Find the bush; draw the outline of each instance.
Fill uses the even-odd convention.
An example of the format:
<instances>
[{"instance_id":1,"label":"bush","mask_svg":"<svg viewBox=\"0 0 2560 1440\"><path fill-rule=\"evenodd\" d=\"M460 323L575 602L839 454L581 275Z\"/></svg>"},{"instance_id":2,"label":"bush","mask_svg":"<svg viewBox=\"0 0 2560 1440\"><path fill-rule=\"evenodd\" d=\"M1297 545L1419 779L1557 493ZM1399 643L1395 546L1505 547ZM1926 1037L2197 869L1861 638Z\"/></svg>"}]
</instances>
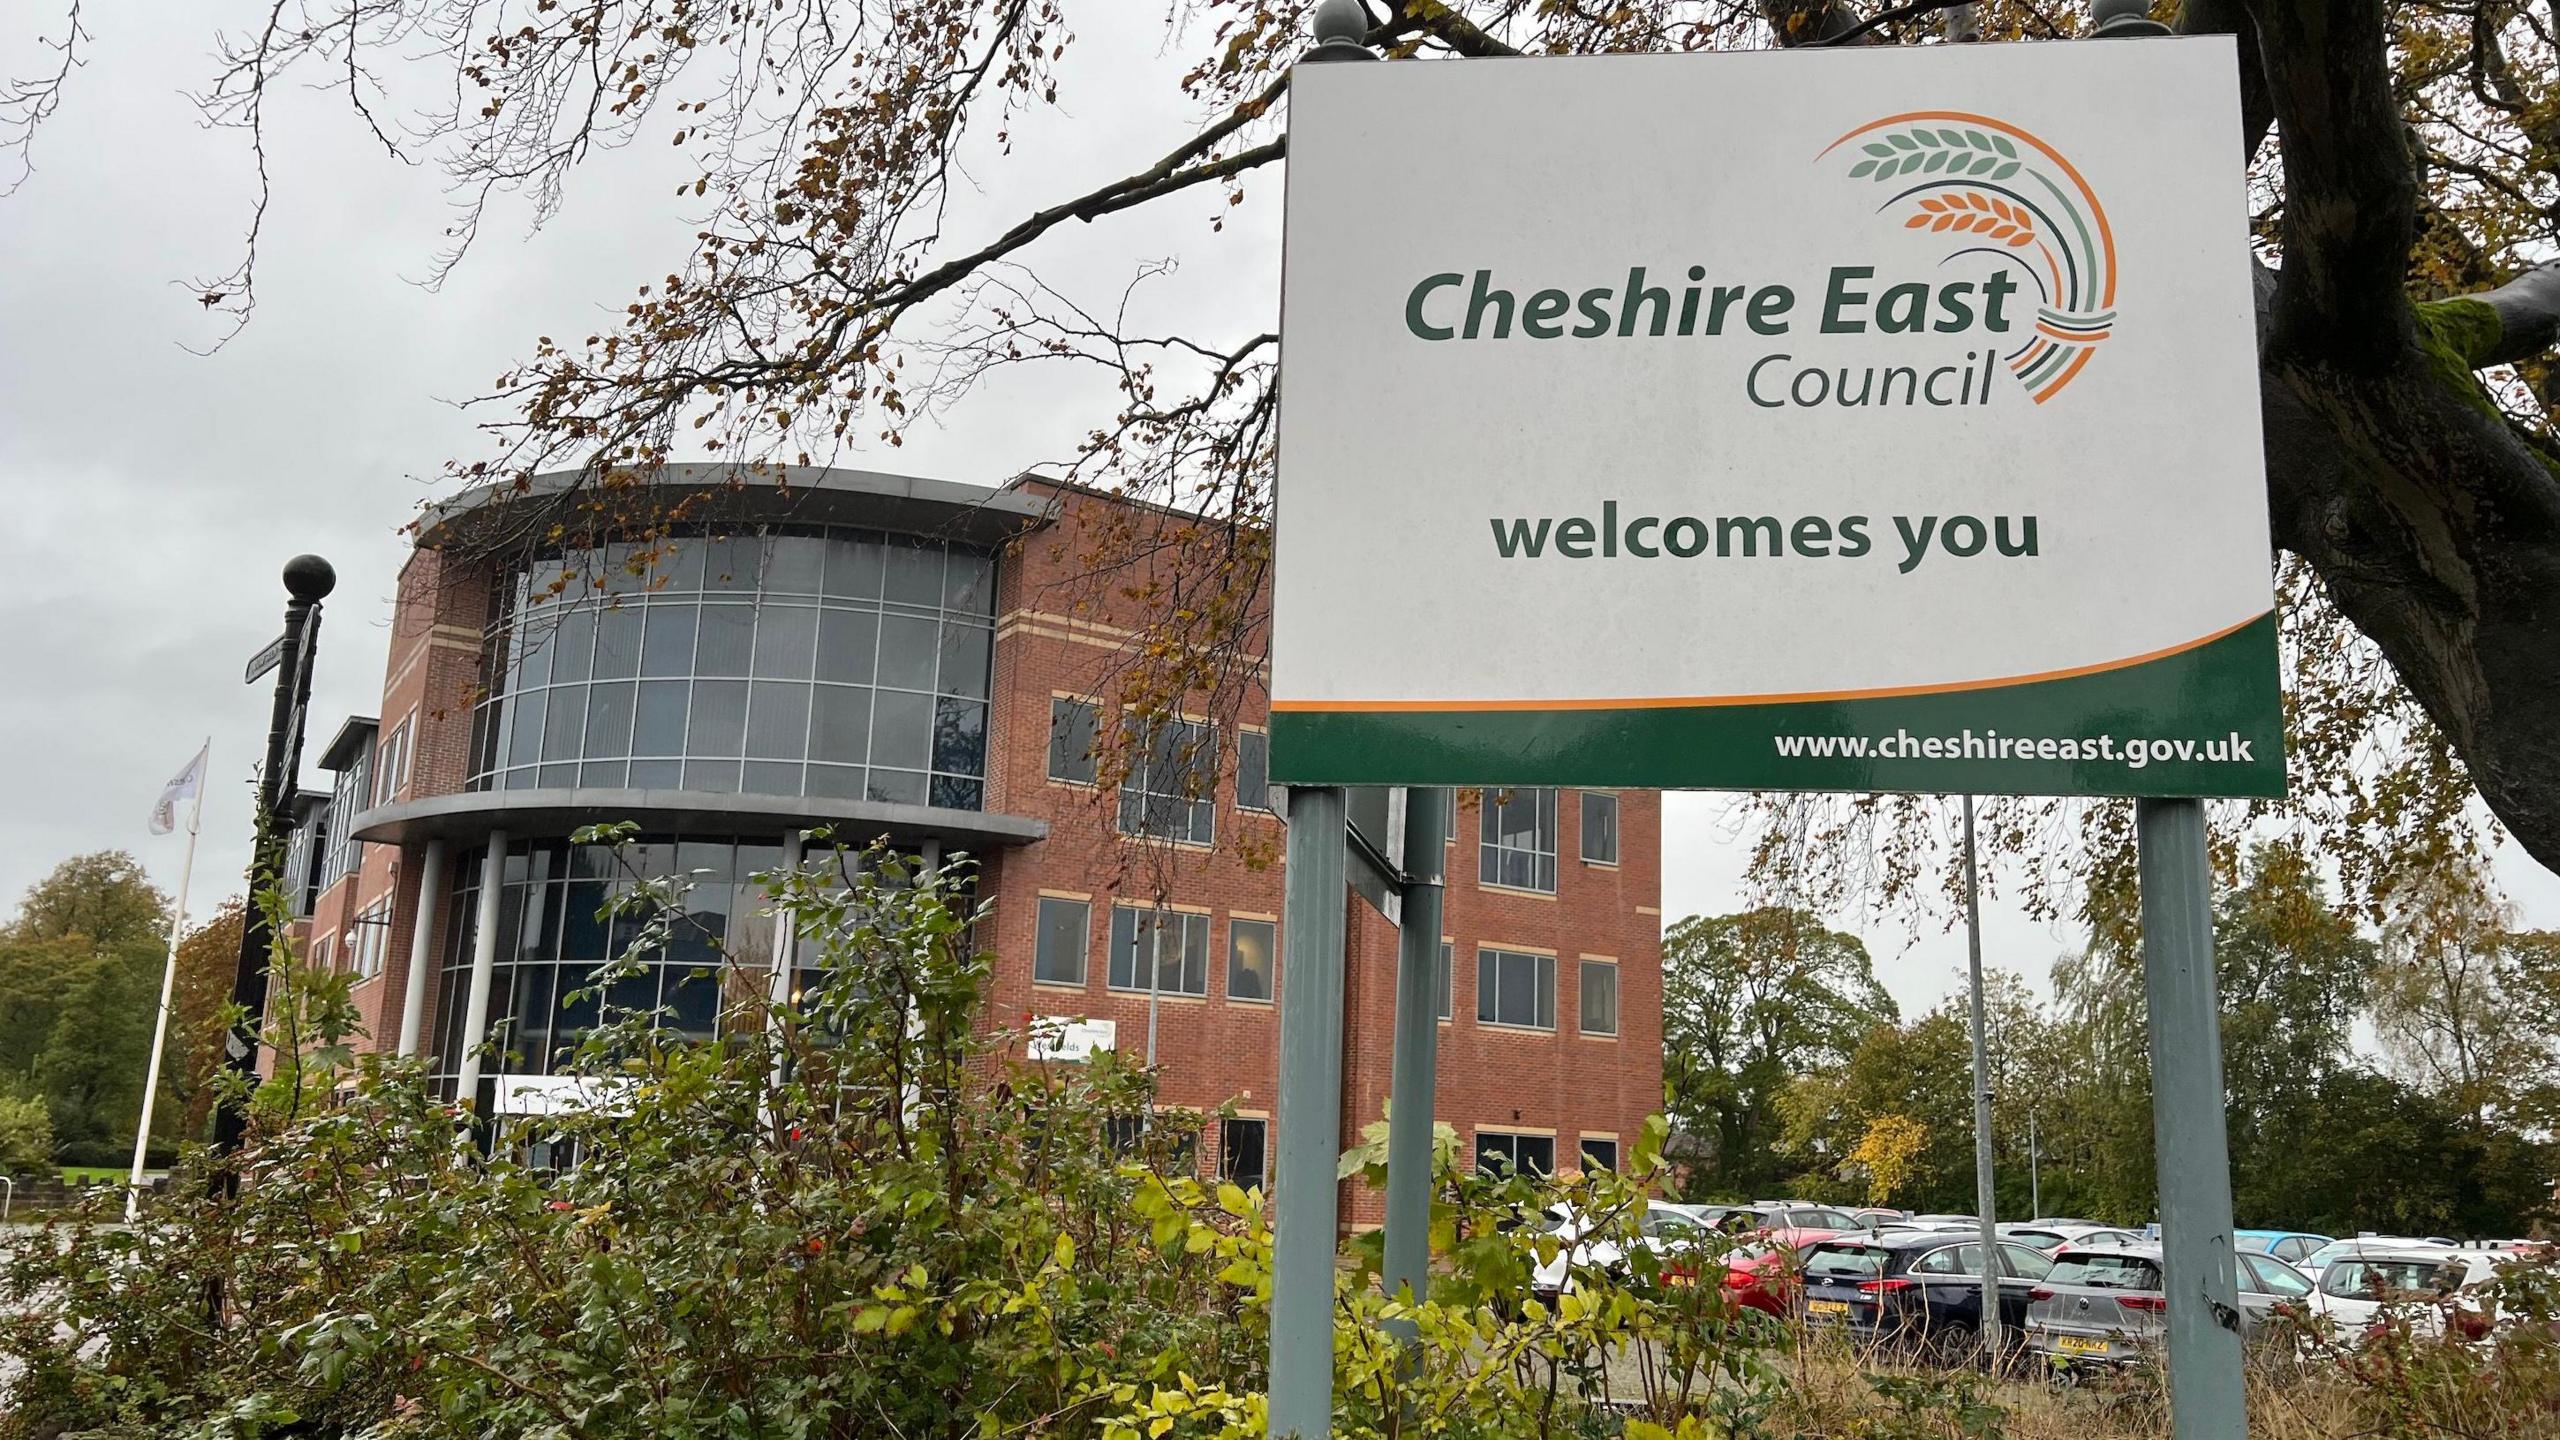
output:
<instances>
[{"instance_id":1,"label":"bush","mask_svg":"<svg viewBox=\"0 0 2560 1440\"><path fill-rule=\"evenodd\" d=\"M55 1164L53 1131L47 1106L41 1098L0 1096L0 1174L19 1176L51 1172Z\"/></svg>"}]
</instances>

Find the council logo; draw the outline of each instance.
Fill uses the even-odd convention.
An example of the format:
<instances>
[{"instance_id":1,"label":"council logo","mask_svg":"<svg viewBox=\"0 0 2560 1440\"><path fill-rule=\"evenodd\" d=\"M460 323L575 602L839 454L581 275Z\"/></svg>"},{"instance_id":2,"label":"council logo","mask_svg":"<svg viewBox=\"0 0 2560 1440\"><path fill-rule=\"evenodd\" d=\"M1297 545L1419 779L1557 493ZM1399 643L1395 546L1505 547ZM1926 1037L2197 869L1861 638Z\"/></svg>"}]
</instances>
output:
<instances>
[{"instance_id":1,"label":"council logo","mask_svg":"<svg viewBox=\"0 0 2560 1440\"><path fill-rule=\"evenodd\" d=\"M1854 129L1825 147L1816 160L1841 153L1858 157L1846 175L1881 187L1886 194L1876 213L1899 215L1905 228L1946 236L1952 247L1946 259L1983 254L2015 267L2038 293L2035 323L2023 341L2001 357L2038 404L2051 400L2073 381L2112 332L2115 319L2116 252L2104 208L2078 169L2054 148L2022 128L1980 114L1925 110L1889 116Z\"/></svg>"}]
</instances>

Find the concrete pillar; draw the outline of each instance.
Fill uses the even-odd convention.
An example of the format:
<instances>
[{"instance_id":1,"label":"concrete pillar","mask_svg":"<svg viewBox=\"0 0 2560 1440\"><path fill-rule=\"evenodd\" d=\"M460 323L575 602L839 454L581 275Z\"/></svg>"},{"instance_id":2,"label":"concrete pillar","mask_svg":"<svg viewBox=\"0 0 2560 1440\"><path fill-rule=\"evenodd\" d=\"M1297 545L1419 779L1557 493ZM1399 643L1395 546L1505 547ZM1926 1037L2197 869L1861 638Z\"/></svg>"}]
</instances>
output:
<instances>
[{"instance_id":1,"label":"concrete pillar","mask_svg":"<svg viewBox=\"0 0 2560 1440\"><path fill-rule=\"evenodd\" d=\"M436 952L434 941L445 878L447 842L440 837L427 841L421 860L411 948L397 1047L399 1057L415 1057L419 1052L423 1019Z\"/></svg>"},{"instance_id":2,"label":"concrete pillar","mask_svg":"<svg viewBox=\"0 0 2560 1440\"><path fill-rule=\"evenodd\" d=\"M504 881L504 870L509 837L504 829L490 831L482 867L476 909L473 958L465 1006L465 1019L459 1042L457 1102L475 1105L482 1067L482 1048L488 1037L490 1001Z\"/></svg>"}]
</instances>

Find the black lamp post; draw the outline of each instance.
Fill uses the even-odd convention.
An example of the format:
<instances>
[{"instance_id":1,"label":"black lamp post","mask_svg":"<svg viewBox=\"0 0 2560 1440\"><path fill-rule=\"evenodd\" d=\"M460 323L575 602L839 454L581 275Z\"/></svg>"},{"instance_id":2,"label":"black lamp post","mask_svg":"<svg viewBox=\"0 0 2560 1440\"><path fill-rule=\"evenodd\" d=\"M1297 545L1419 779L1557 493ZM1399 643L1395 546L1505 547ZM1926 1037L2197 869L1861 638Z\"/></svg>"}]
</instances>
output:
<instances>
[{"instance_id":1,"label":"black lamp post","mask_svg":"<svg viewBox=\"0 0 2560 1440\"><path fill-rule=\"evenodd\" d=\"M288 594L267 746L260 774L249 881L251 902L246 912L231 997L241 1016L225 1042L225 1064L245 1085L217 1100L213 1143L217 1156L235 1152L246 1132L248 1092L255 1085L261 1026L266 1005L273 927L262 897L279 885L282 856L294 822L291 805L298 776L322 601L334 589L335 571L324 558L307 554L294 557L283 566L282 579ZM227 1170L216 1168L214 1185L227 1189Z\"/></svg>"}]
</instances>

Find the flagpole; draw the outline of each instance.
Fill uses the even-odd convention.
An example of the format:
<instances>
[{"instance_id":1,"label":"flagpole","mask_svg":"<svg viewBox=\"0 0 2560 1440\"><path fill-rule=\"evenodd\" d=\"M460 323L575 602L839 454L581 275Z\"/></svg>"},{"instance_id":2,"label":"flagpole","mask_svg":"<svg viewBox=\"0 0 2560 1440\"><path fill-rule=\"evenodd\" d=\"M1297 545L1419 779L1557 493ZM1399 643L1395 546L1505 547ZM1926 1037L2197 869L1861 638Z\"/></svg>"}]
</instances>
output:
<instances>
[{"instance_id":1,"label":"flagpole","mask_svg":"<svg viewBox=\"0 0 2560 1440\"><path fill-rule=\"evenodd\" d=\"M209 738L200 757L187 831L188 837L168 938L164 972L129 1179L124 1218L129 1225L136 1221L159 1078L173 1003L178 948L183 930L209 766Z\"/></svg>"}]
</instances>

